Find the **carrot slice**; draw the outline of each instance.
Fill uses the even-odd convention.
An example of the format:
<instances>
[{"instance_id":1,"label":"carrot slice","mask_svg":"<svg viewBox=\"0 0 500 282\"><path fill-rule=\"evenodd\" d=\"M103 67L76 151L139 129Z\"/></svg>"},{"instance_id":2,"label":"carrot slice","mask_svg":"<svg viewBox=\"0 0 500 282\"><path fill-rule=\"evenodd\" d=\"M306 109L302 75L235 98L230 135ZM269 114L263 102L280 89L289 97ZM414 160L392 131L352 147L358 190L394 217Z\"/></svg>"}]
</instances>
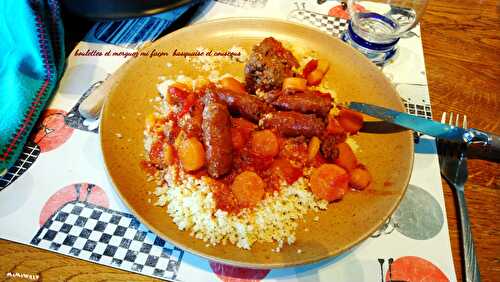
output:
<instances>
[{"instance_id":1,"label":"carrot slice","mask_svg":"<svg viewBox=\"0 0 500 282\"><path fill-rule=\"evenodd\" d=\"M346 170L339 166L334 164L324 164L319 167L313 171L310 180L311 190L316 197L329 201L339 200L344 196L348 189L349 175Z\"/></svg>"},{"instance_id":2,"label":"carrot slice","mask_svg":"<svg viewBox=\"0 0 500 282\"><path fill-rule=\"evenodd\" d=\"M314 136L313 136L310 141L308 147L308 160L311 161L314 159L319 151L321 143L320 139L318 137Z\"/></svg>"},{"instance_id":3,"label":"carrot slice","mask_svg":"<svg viewBox=\"0 0 500 282\"><path fill-rule=\"evenodd\" d=\"M355 134L362 128L363 124L363 117L360 113L347 109L341 109L337 118L340 124L344 130L352 134Z\"/></svg>"},{"instance_id":4,"label":"carrot slice","mask_svg":"<svg viewBox=\"0 0 500 282\"><path fill-rule=\"evenodd\" d=\"M333 135L337 134L341 134L345 132L343 127L340 124L338 120L334 117L329 115L328 118L328 124L326 130L329 134L333 134Z\"/></svg>"},{"instance_id":5,"label":"carrot slice","mask_svg":"<svg viewBox=\"0 0 500 282\"><path fill-rule=\"evenodd\" d=\"M307 85L312 86L318 85L322 82L321 81L327 72L329 68L329 62L325 60L320 59L317 63L316 68L312 71L306 76L305 76L307 80Z\"/></svg>"},{"instance_id":6,"label":"carrot slice","mask_svg":"<svg viewBox=\"0 0 500 282\"><path fill-rule=\"evenodd\" d=\"M202 144L196 137L192 137L184 140L180 145L178 149L178 156L184 170L189 171L193 171L197 170L203 166L205 161L205 152Z\"/></svg>"},{"instance_id":7,"label":"carrot slice","mask_svg":"<svg viewBox=\"0 0 500 282\"><path fill-rule=\"evenodd\" d=\"M253 132L250 140L251 148L252 152L257 155L263 157L272 157L276 156L279 152L279 143L278 139L274 133L270 130L262 130Z\"/></svg>"},{"instance_id":8,"label":"carrot slice","mask_svg":"<svg viewBox=\"0 0 500 282\"><path fill-rule=\"evenodd\" d=\"M336 164L348 170L349 171L351 171L357 167L358 163L355 155L350 146L346 143L341 143L336 145L339 153L338 157L335 161L335 165Z\"/></svg>"},{"instance_id":9,"label":"carrot slice","mask_svg":"<svg viewBox=\"0 0 500 282\"><path fill-rule=\"evenodd\" d=\"M312 71L307 77L307 85L310 86L315 86L320 84L325 74L316 69L317 70Z\"/></svg>"},{"instance_id":10,"label":"carrot slice","mask_svg":"<svg viewBox=\"0 0 500 282\"><path fill-rule=\"evenodd\" d=\"M236 176L231 186L231 189L239 204L244 207L252 207L256 205L263 197L265 193L265 189L266 185L259 175L254 172L250 171L245 171L240 174Z\"/></svg>"},{"instance_id":11,"label":"carrot slice","mask_svg":"<svg viewBox=\"0 0 500 282\"><path fill-rule=\"evenodd\" d=\"M311 59L305 66L303 70L302 75L305 78L307 78L308 75L317 68L318 64L318 60L316 59Z\"/></svg>"},{"instance_id":12,"label":"carrot slice","mask_svg":"<svg viewBox=\"0 0 500 282\"><path fill-rule=\"evenodd\" d=\"M349 183L352 188L359 190L364 190L371 183L372 179L371 175L367 169L362 166L359 166L351 171L351 177Z\"/></svg>"}]
</instances>

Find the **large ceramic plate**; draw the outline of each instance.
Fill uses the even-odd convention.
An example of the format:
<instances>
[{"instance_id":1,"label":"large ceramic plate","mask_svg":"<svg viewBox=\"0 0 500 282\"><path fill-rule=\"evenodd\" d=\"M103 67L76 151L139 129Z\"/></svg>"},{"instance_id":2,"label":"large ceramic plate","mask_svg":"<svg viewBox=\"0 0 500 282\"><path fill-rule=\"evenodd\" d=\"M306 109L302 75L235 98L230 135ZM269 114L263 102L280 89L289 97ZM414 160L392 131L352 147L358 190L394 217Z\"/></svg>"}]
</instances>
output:
<instances>
[{"instance_id":1,"label":"large ceramic plate","mask_svg":"<svg viewBox=\"0 0 500 282\"><path fill-rule=\"evenodd\" d=\"M307 216L306 221L298 226L296 242L290 246L286 245L279 253L272 252L273 244L256 243L251 250L243 250L229 244L209 247L202 241L189 236L189 232L179 230L163 208L153 206L147 199L155 200L147 193L154 190L154 183L146 181L147 177L139 165L143 157L143 133L146 115L154 111L154 103L150 101L159 94L156 88L160 76L174 77L181 73L193 77L206 73L196 69L182 57L167 56L159 58L139 57L130 61L120 69L108 83L109 96L102 112L100 132L104 161L109 174L121 198L135 215L154 232L181 248L209 259L240 266L269 268L292 266L314 262L344 252L364 240L386 221L399 203L405 192L410 176L413 160L413 147L412 136L409 131L388 131L384 133L362 133L354 138L360 148L356 155L370 170L374 178L373 188L360 192L349 193L342 201L331 204L326 212L319 212L319 222L313 222L314 213ZM340 101L363 101L403 111L403 106L396 92L384 75L364 57L337 39L311 28L282 21L255 19L228 19L189 26L160 39L144 50L193 50L200 46L215 50L226 50L234 45L243 47L250 53L252 46L269 36L301 48L315 50L321 58L329 59L331 67L326 78L337 94ZM223 65L222 73L232 73L241 77L243 73L243 64ZM166 67L168 61L172 67Z\"/></svg>"}]
</instances>

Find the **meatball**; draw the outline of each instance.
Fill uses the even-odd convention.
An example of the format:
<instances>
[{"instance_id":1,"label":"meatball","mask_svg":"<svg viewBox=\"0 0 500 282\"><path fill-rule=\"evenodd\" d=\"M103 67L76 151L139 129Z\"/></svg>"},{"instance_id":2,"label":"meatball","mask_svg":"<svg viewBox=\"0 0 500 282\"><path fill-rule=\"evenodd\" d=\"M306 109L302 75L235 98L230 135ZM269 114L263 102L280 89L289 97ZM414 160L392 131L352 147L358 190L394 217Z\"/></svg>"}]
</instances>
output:
<instances>
[{"instance_id":1,"label":"meatball","mask_svg":"<svg viewBox=\"0 0 500 282\"><path fill-rule=\"evenodd\" d=\"M265 92L281 88L284 78L293 76L292 68L300 66L298 62L291 52L283 47L282 43L272 37L268 37L253 48L253 50L245 67L245 72L246 88L249 93L255 93L256 90L260 90Z\"/></svg>"}]
</instances>

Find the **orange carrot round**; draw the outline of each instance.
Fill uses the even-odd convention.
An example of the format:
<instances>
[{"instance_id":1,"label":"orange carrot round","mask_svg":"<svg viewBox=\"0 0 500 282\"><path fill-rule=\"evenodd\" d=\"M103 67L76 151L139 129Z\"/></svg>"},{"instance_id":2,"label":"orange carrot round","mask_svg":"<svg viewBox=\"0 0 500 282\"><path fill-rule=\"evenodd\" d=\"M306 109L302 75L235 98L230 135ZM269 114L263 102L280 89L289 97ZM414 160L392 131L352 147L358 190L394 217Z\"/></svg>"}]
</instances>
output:
<instances>
[{"instance_id":1,"label":"orange carrot round","mask_svg":"<svg viewBox=\"0 0 500 282\"><path fill-rule=\"evenodd\" d=\"M351 177L349 183L352 188L359 190L364 190L371 183L372 179L371 175L367 169L361 166L359 166L351 171Z\"/></svg>"},{"instance_id":2,"label":"orange carrot round","mask_svg":"<svg viewBox=\"0 0 500 282\"><path fill-rule=\"evenodd\" d=\"M252 207L256 205L263 197L265 193L265 189L266 185L259 175L254 172L250 171L245 171L240 174L236 176L231 186L231 189L239 204L244 207Z\"/></svg>"},{"instance_id":3,"label":"orange carrot round","mask_svg":"<svg viewBox=\"0 0 500 282\"><path fill-rule=\"evenodd\" d=\"M251 148L252 152L259 156L264 157L272 157L276 156L279 152L279 143L278 139L274 133L270 130L262 130L260 131L256 131L252 133L251 140Z\"/></svg>"},{"instance_id":4,"label":"orange carrot round","mask_svg":"<svg viewBox=\"0 0 500 282\"><path fill-rule=\"evenodd\" d=\"M335 165L336 164L340 166L349 171L351 171L355 168L357 167L358 163L355 155L350 146L346 143L341 143L336 145L337 148L339 153L338 157L335 161Z\"/></svg>"},{"instance_id":5,"label":"orange carrot round","mask_svg":"<svg viewBox=\"0 0 500 282\"><path fill-rule=\"evenodd\" d=\"M344 196L348 189L349 175L346 170L339 166L334 164L324 164L319 167L313 171L310 180L311 190L316 197L329 201L339 200Z\"/></svg>"},{"instance_id":6,"label":"orange carrot round","mask_svg":"<svg viewBox=\"0 0 500 282\"><path fill-rule=\"evenodd\" d=\"M178 149L178 156L184 170L189 171L194 171L199 169L204 166L205 158L205 154L203 146L201 142L195 137L193 137L184 140L180 145Z\"/></svg>"}]
</instances>

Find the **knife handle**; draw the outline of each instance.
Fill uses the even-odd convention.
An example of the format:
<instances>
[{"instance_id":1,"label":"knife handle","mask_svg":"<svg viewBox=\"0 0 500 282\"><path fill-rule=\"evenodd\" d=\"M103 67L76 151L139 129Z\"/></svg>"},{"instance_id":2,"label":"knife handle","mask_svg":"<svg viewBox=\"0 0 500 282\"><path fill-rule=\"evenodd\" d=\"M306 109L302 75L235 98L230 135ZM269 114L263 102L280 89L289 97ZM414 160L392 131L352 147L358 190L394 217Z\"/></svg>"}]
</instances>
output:
<instances>
[{"instance_id":1,"label":"knife handle","mask_svg":"<svg viewBox=\"0 0 500 282\"><path fill-rule=\"evenodd\" d=\"M500 136L491 133L484 132L488 137L488 141L474 142L474 141L469 144L468 157L471 158L476 158L488 160L498 162L500 162Z\"/></svg>"}]
</instances>

